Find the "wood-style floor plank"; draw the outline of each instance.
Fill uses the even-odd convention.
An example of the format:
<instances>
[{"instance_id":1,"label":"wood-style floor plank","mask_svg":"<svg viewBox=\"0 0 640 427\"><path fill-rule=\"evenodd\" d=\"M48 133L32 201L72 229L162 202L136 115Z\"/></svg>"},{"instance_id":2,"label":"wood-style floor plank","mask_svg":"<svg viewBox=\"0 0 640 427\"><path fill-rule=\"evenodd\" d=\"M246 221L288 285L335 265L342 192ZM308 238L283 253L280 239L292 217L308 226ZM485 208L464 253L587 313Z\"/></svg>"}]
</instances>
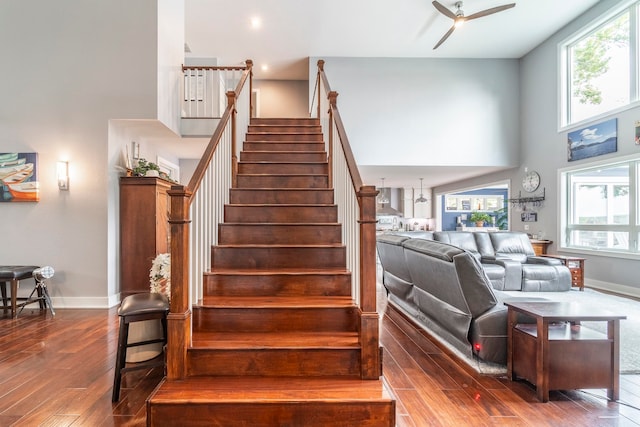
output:
<instances>
[{"instance_id":1,"label":"wood-style floor plank","mask_svg":"<svg viewBox=\"0 0 640 427\"><path fill-rule=\"evenodd\" d=\"M57 310L55 318L36 309L25 309L18 318L0 317L0 426L146 426L145 400L164 376L161 368L128 372L124 377L120 403L111 404L111 396L118 328L118 317L115 310ZM425 332L415 327L397 311L383 304L381 311L381 343L384 348L384 378L396 400L396 426L403 427L447 426L640 426L640 375L626 375L621 377L620 403L607 402L605 390L552 391L548 404L537 400L534 386L522 381L511 382L505 378L479 374L458 361L432 341Z\"/></svg>"}]
</instances>

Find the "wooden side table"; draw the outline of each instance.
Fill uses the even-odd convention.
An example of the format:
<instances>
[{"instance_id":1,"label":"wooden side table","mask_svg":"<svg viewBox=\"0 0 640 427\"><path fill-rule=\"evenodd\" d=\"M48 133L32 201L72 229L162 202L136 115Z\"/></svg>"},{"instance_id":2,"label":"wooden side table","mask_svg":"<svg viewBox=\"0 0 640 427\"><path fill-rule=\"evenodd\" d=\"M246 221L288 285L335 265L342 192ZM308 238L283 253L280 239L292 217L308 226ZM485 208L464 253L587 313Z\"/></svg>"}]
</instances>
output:
<instances>
[{"instance_id":1,"label":"wooden side table","mask_svg":"<svg viewBox=\"0 0 640 427\"><path fill-rule=\"evenodd\" d=\"M544 255L548 252L547 251L548 246L552 244L553 242L549 240L544 240L530 239L531 244L534 250L535 255L538 256Z\"/></svg>"},{"instance_id":2,"label":"wooden side table","mask_svg":"<svg viewBox=\"0 0 640 427\"><path fill-rule=\"evenodd\" d=\"M584 263L585 259L579 257L558 255L554 254L545 254L541 256L544 256L560 260L563 264L569 268L571 274L572 282L572 287L579 287L580 292L584 290Z\"/></svg>"},{"instance_id":3,"label":"wooden side table","mask_svg":"<svg viewBox=\"0 0 640 427\"><path fill-rule=\"evenodd\" d=\"M616 401L619 397L619 321L627 316L605 311L596 306L566 302L504 302L508 309L508 335L507 368L509 379L523 378L536 385L537 398L543 402L549 401L549 390L562 390L584 388L606 388L609 399ZM607 335L580 325L580 321L607 321ZM531 317L535 320L535 324L518 324L518 313Z\"/></svg>"}]
</instances>

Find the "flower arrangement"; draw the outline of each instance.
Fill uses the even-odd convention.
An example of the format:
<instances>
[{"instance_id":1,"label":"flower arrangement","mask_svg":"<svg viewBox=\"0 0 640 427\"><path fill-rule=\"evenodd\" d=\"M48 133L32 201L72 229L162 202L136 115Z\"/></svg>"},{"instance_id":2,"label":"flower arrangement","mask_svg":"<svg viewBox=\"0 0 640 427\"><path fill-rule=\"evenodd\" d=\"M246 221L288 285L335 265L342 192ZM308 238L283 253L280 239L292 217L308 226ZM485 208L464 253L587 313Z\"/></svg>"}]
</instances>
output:
<instances>
[{"instance_id":1,"label":"flower arrangement","mask_svg":"<svg viewBox=\"0 0 640 427\"><path fill-rule=\"evenodd\" d=\"M171 272L170 253L163 253L156 256L152 263L149 275L150 279L150 291L153 293L160 293L165 295L170 301L171 295L171 284L170 280Z\"/></svg>"}]
</instances>

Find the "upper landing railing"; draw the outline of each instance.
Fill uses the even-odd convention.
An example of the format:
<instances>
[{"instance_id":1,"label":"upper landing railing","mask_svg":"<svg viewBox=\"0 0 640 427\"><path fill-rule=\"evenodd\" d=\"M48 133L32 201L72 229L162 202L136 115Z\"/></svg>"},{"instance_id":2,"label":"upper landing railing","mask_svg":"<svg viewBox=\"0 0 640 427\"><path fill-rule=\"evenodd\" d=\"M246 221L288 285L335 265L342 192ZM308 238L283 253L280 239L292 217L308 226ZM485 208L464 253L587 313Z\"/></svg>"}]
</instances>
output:
<instances>
[{"instance_id":1,"label":"upper landing railing","mask_svg":"<svg viewBox=\"0 0 640 427\"><path fill-rule=\"evenodd\" d=\"M223 222L224 206L228 201L229 189L236 185L237 164L240 147L237 142L237 131L246 132L251 115L252 61L247 60L234 89L226 91L226 104L217 127L188 185L175 185L170 189L171 207L169 222L171 229L171 305L168 321L169 344L167 354L167 377L172 380L186 377L186 352L191 343L191 306L202 297L202 283L203 273L211 268L211 247L217 243L218 224ZM202 94L197 83L193 85L187 76L194 72L188 67L185 71L185 102L199 102L213 106L212 92L206 92L212 86L202 82ZM207 70L218 72L225 67L199 67L203 72ZM210 110L193 108L204 114L215 114Z\"/></svg>"}]
</instances>

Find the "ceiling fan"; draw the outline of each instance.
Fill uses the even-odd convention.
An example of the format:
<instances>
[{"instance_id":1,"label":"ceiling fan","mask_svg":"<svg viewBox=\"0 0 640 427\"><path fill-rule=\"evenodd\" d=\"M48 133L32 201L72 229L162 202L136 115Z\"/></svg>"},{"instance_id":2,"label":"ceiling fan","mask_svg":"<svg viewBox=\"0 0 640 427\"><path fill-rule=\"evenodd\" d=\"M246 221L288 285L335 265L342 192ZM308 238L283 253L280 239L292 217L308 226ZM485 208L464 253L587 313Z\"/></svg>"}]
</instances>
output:
<instances>
[{"instance_id":1,"label":"ceiling fan","mask_svg":"<svg viewBox=\"0 0 640 427\"><path fill-rule=\"evenodd\" d=\"M446 16L454 20L454 24L452 26L438 42L433 49L437 49L453 32L454 30L465 22L471 20L496 13L508 9L515 7L516 3L507 4L491 8L466 16L462 10L463 2L459 1L455 3L456 11L453 12L439 2L434 0L432 3L437 10Z\"/></svg>"}]
</instances>

